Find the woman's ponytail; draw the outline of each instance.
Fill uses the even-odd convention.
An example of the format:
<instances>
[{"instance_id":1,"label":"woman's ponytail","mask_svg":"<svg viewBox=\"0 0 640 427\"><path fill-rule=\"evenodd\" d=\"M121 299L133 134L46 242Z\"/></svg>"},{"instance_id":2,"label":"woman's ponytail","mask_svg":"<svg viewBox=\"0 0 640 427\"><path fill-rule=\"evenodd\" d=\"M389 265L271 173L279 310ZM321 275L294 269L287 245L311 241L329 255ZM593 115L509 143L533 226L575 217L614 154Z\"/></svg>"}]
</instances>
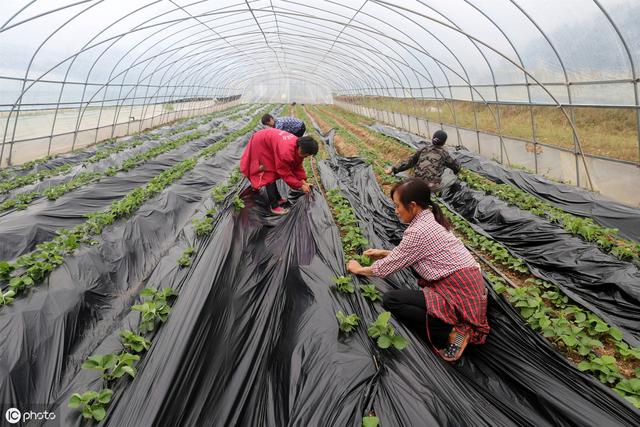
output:
<instances>
[{"instance_id":1,"label":"woman's ponytail","mask_svg":"<svg viewBox=\"0 0 640 427\"><path fill-rule=\"evenodd\" d=\"M442 210L438 205L438 204L431 202L431 207L435 220L447 230L450 230L452 226L450 222L446 216L444 214Z\"/></svg>"}]
</instances>

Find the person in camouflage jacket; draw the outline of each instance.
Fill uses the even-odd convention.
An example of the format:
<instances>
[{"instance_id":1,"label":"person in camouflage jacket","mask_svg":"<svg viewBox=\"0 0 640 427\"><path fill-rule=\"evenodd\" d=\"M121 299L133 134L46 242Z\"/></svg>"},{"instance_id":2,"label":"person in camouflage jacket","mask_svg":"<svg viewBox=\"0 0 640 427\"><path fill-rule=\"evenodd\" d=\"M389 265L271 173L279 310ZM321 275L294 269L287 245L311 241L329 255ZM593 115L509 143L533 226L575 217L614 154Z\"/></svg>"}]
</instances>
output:
<instances>
[{"instance_id":1,"label":"person in camouflage jacket","mask_svg":"<svg viewBox=\"0 0 640 427\"><path fill-rule=\"evenodd\" d=\"M439 130L434 133L432 140L432 145L428 145L422 148L409 158L386 170L387 173L395 174L414 167L414 176L425 180L434 191L439 191L443 172L446 167L450 168L456 175L459 172L461 167L459 163L451 157L447 150L443 147L447 138L446 132Z\"/></svg>"}]
</instances>

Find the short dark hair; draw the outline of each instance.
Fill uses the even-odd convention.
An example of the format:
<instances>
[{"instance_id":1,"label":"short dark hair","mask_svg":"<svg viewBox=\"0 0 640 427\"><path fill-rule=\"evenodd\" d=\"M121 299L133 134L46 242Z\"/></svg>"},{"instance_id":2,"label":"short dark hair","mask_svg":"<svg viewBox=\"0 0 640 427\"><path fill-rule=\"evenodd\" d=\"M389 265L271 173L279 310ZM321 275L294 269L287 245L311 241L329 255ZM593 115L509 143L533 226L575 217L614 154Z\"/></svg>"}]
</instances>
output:
<instances>
[{"instance_id":1,"label":"short dark hair","mask_svg":"<svg viewBox=\"0 0 640 427\"><path fill-rule=\"evenodd\" d=\"M319 149L317 141L313 137L309 136L304 136L297 139L297 145L305 154L316 155Z\"/></svg>"},{"instance_id":2,"label":"short dark hair","mask_svg":"<svg viewBox=\"0 0 640 427\"><path fill-rule=\"evenodd\" d=\"M441 146L444 145L448 137L447 133L446 132L442 130L438 130L433 134L432 143L435 145Z\"/></svg>"},{"instance_id":3,"label":"short dark hair","mask_svg":"<svg viewBox=\"0 0 640 427\"><path fill-rule=\"evenodd\" d=\"M273 118L274 117L269 114L264 114L261 119L261 123L264 125L267 125Z\"/></svg>"},{"instance_id":4,"label":"short dark hair","mask_svg":"<svg viewBox=\"0 0 640 427\"><path fill-rule=\"evenodd\" d=\"M390 192L391 199L396 192L400 201L407 208L411 202L415 202L419 206L424 209L431 208L435 220L447 230L451 230L451 224L445 216L440 208L431 198L431 189L429 185L425 180L418 178L411 178L393 186Z\"/></svg>"}]
</instances>

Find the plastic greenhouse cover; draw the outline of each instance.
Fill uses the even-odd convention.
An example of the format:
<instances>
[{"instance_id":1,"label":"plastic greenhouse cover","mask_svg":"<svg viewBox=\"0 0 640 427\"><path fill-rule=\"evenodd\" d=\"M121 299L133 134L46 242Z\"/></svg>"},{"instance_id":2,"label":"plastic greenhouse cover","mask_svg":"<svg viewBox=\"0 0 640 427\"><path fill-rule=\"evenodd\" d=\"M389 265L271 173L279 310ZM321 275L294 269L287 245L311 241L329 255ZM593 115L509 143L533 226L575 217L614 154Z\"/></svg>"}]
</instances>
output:
<instances>
[{"instance_id":1,"label":"plastic greenhouse cover","mask_svg":"<svg viewBox=\"0 0 640 427\"><path fill-rule=\"evenodd\" d=\"M591 218L605 227L617 228L622 236L633 240L640 241L640 209L612 201L580 187L554 182L538 175L518 170L509 169L480 155L468 151L458 150L451 153L463 166L496 182L509 184L537 197L567 212L577 215ZM402 141L417 149L424 138L384 125L377 124L369 127L375 130Z\"/></svg>"}]
</instances>

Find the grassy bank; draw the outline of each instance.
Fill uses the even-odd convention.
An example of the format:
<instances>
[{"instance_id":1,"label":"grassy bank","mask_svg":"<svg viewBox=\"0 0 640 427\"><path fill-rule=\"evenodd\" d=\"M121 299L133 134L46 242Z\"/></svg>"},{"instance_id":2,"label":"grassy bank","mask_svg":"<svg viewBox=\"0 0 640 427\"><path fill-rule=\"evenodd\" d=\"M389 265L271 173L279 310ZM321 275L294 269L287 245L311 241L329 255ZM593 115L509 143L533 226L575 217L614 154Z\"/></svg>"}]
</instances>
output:
<instances>
[{"instance_id":1,"label":"grassy bank","mask_svg":"<svg viewBox=\"0 0 640 427\"><path fill-rule=\"evenodd\" d=\"M484 104L464 101L454 101L450 102L384 97L337 97L336 100L361 105L366 107L406 114L426 119L435 122L453 125L457 122L458 126L475 129L475 122L477 118L477 128L482 131L497 133L498 129L496 117L500 118L502 135L532 140L532 131L531 112L533 112L536 141L548 144L573 149L573 134L570 126L561 110L555 107L532 107L520 105L494 105L490 107ZM576 127L585 153L638 162L639 158L636 119L635 111L631 109L575 107L574 111Z\"/></svg>"}]
</instances>

